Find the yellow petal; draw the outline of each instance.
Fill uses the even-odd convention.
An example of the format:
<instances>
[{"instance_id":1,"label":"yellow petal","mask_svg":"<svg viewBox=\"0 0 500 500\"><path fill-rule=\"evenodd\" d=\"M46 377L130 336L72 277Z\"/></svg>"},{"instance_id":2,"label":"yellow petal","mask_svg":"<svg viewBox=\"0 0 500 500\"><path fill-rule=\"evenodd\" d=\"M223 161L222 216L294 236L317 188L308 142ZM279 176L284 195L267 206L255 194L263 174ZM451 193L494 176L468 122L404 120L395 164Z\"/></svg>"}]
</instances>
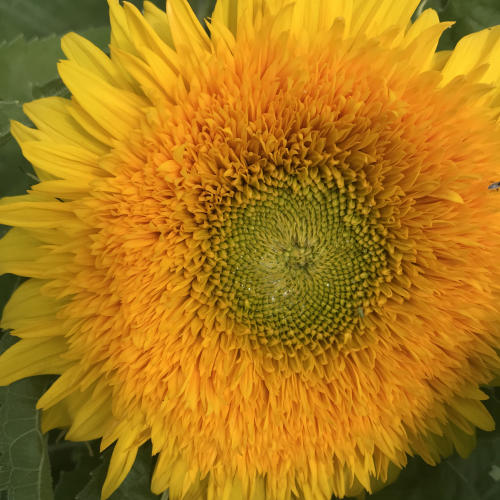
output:
<instances>
[{"instance_id":1,"label":"yellow petal","mask_svg":"<svg viewBox=\"0 0 500 500\"><path fill-rule=\"evenodd\" d=\"M11 132L13 136L20 145L22 142L47 140L51 137L49 135L40 130L32 128L13 120L11 123Z\"/></svg>"},{"instance_id":2,"label":"yellow petal","mask_svg":"<svg viewBox=\"0 0 500 500\"><path fill-rule=\"evenodd\" d=\"M40 241L35 238L28 231L17 228L13 228L4 236L0 240L0 274L7 273L17 274L21 276L29 276L23 272L24 268L29 265L32 261L44 256L46 252L40 246Z\"/></svg>"},{"instance_id":3,"label":"yellow petal","mask_svg":"<svg viewBox=\"0 0 500 500\"><path fill-rule=\"evenodd\" d=\"M111 388L101 383L95 388L86 391L81 395L85 397L76 409L71 426L66 435L66 439L77 441L85 441L100 438L114 422L111 409Z\"/></svg>"},{"instance_id":4,"label":"yellow petal","mask_svg":"<svg viewBox=\"0 0 500 500\"><path fill-rule=\"evenodd\" d=\"M111 44L123 50L131 53L137 55L133 44L130 39L130 34L126 18L124 13L123 8L120 4L119 0L108 0L111 28Z\"/></svg>"},{"instance_id":5,"label":"yellow petal","mask_svg":"<svg viewBox=\"0 0 500 500\"><path fill-rule=\"evenodd\" d=\"M24 201L13 202L7 198L3 198L0 204L0 223L7 225L28 228L63 228L71 232L80 230L84 227L81 221L72 213L68 203L54 202L36 202Z\"/></svg>"},{"instance_id":6,"label":"yellow petal","mask_svg":"<svg viewBox=\"0 0 500 500\"><path fill-rule=\"evenodd\" d=\"M187 473L189 469L189 465L186 461L179 458L176 462L172 468L170 475L169 486L173 498L177 497L181 497L183 489L184 480Z\"/></svg>"},{"instance_id":7,"label":"yellow petal","mask_svg":"<svg viewBox=\"0 0 500 500\"><path fill-rule=\"evenodd\" d=\"M445 200L450 201L455 203L464 204L464 200L458 192L448 189L442 189L438 191L431 194L430 195L431 197Z\"/></svg>"},{"instance_id":8,"label":"yellow petal","mask_svg":"<svg viewBox=\"0 0 500 500\"><path fill-rule=\"evenodd\" d=\"M81 379L82 375L81 369L77 364L75 366L65 371L51 386L42 396L37 403L37 408L45 410L57 404L66 398L78 388L78 383Z\"/></svg>"},{"instance_id":9,"label":"yellow petal","mask_svg":"<svg viewBox=\"0 0 500 500\"><path fill-rule=\"evenodd\" d=\"M426 9L416 20L415 22L410 25L405 36L405 40L407 45L428 29L440 23L438 13L433 9Z\"/></svg>"},{"instance_id":10,"label":"yellow petal","mask_svg":"<svg viewBox=\"0 0 500 500\"><path fill-rule=\"evenodd\" d=\"M300 34L306 32L309 37L313 38L317 36L318 32L330 29L336 19L340 18L344 19L346 33L350 29L352 18L352 0L343 0L332 2L329 0L319 0L315 3L314 8L311 8L311 3L307 0L297 0L294 5L291 30L296 36L300 36Z\"/></svg>"},{"instance_id":11,"label":"yellow petal","mask_svg":"<svg viewBox=\"0 0 500 500\"><path fill-rule=\"evenodd\" d=\"M73 179L74 180L48 180L35 185L31 187L31 190L37 192L45 193L64 200L71 200L78 199L87 194L89 190L89 183L85 181Z\"/></svg>"},{"instance_id":12,"label":"yellow petal","mask_svg":"<svg viewBox=\"0 0 500 500\"><path fill-rule=\"evenodd\" d=\"M467 458L476 446L477 441L475 433L471 434L465 432L450 422L449 425L449 431L451 435L451 439L460 457Z\"/></svg>"},{"instance_id":13,"label":"yellow petal","mask_svg":"<svg viewBox=\"0 0 500 500\"><path fill-rule=\"evenodd\" d=\"M62 428L69 427L72 421L72 418L68 410L67 405L67 399L59 404L46 410L42 411L41 416L41 429L43 433L47 433L49 431L56 428Z\"/></svg>"},{"instance_id":14,"label":"yellow petal","mask_svg":"<svg viewBox=\"0 0 500 500\"><path fill-rule=\"evenodd\" d=\"M69 60L74 60L80 66L91 72L96 76L110 85L131 91L134 91L123 75L113 63L106 54L88 40L75 33L69 33L61 38L61 48Z\"/></svg>"},{"instance_id":15,"label":"yellow petal","mask_svg":"<svg viewBox=\"0 0 500 500\"><path fill-rule=\"evenodd\" d=\"M0 326L5 329L15 329L24 325L31 320L36 319L41 321L45 318L53 318L61 307L60 302L53 299L42 294L42 287L46 284L46 280L30 279L21 284L14 292L4 308Z\"/></svg>"},{"instance_id":16,"label":"yellow petal","mask_svg":"<svg viewBox=\"0 0 500 500\"><path fill-rule=\"evenodd\" d=\"M74 120L91 136L100 142L108 146L112 146L113 142L113 136L110 131L96 121L91 114L86 111L79 103L73 100L68 104L68 111Z\"/></svg>"},{"instance_id":17,"label":"yellow petal","mask_svg":"<svg viewBox=\"0 0 500 500\"><path fill-rule=\"evenodd\" d=\"M359 1L354 2L352 35L364 34L369 37L374 37L380 35L389 28L396 25L402 29L406 29L413 13L419 4L419 0L402 0L395 2L392 0L373 0Z\"/></svg>"},{"instance_id":18,"label":"yellow petal","mask_svg":"<svg viewBox=\"0 0 500 500\"><path fill-rule=\"evenodd\" d=\"M189 47L198 55L204 52L209 52L210 48L210 41L207 34L196 17L187 0L170 0L167 4L167 13L174 43L177 50L184 47Z\"/></svg>"},{"instance_id":19,"label":"yellow petal","mask_svg":"<svg viewBox=\"0 0 500 500\"><path fill-rule=\"evenodd\" d=\"M89 134L79 125L71 115L68 109L69 101L65 99L57 97L48 97L24 104L23 110L39 130L47 134L50 138L56 142L68 142L82 146L86 149L97 154L103 154L109 150L105 145Z\"/></svg>"},{"instance_id":20,"label":"yellow petal","mask_svg":"<svg viewBox=\"0 0 500 500\"><path fill-rule=\"evenodd\" d=\"M457 398L452 403L454 408L469 421L479 428L486 431L491 431L495 429L495 422L490 414L483 404L479 401L467 399Z\"/></svg>"},{"instance_id":21,"label":"yellow petal","mask_svg":"<svg viewBox=\"0 0 500 500\"><path fill-rule=\"evenodd\" d=\"M93 153L79 146L45 141L37 142L31 141L21 143L21 147L24 155L34 166L54 176L65 179L88 182L96 178L104 176L105 172L99 168L98 163L99 157Z\"/></svg>"},{"instance_id":22,"label":"yellow petal","mask_svg":"<svg viewBox=\"0 0 500 500\"><path fill-rule=\"evenodd\" d=\"M46 318L41 321L39 319L25 320L22 326L15 327L15 336L22 338L38 338L47 337L64 336L66 333L62 321L55 319L48 319Z\"/></svg>"},{"instance_id":23,"label":"yellow petal","mask_svg":"<svg viewBox=\"0 0 500 500\"><path fill-rule=\"evenodd\" d=\"M123 440L119 439L115 445L109 466L108 471L102 490L102 500L106 500L118 487L124 480L131 468L135 460L138 448L138 446L124 446Z\"/></svg>"},{"instance_id":24,"label":"yellow petal","mask_svg":"<svg viewBox=\"0 0 500 500\"><path fill-rule=\"evenodd\" d=\"M169 46L173 48L174 46L173 40L166 13L155 5L149 1L145 1L143 5L144 11L144 16L146 20L152 27L161 39Z\"/></svg>"},{"instance_id":25,"label":"yellow petal","mask_svg":"<svg viewBox=\"0 0 500 500\"><path fill-rule=\"evenodd\" d=\"M489 64L488 68L477 81L483 83L496 83L500 77L500 68L497 62L500 55L500 26L495 26L469 35L464 37L459 41L442 70L443 80L443 85L447 83L457 76L462 75L466 75L483 64Z\"/></svg>"},{"instance_id":26,"label":"yellow petal","mask_svg":"<svg viewBox=\"0 0 500 500\"><path fill-rule=\"evenodd\" d=\"M453 23L440 23L437 13L432 9L426 9L419 17L414 24L411 25L405 36L404 45L407 47L408 61L413 65L422 70L432 69L436 49L440 38L443 32L450 27Z\"/></svg>"},{"instance_id":27,"label":"yellow petal","mask_svg":"<svg viewBox=\"0 0 500 500\"><path fill-rule=\"evenodd\" d=\"M155 69L144 62L140 58L119 49L113 48L112 51L114 59L119 61L126 70L140 85L145 95L154 103L166 98L173 102L173 97L165 90L170 82L169 78L165 79L159 78L156 73Z\"/></svg>"},{"instance_id":28,"label":"yellow petal","mask_svg":"<svg viewBox=\"0 0 500 500\"><path fill-rule=\"evenodd\" d=\"M67 352L68 347L64 337L55 337L53 338L29 339L23 339L19 341L11 347L0 356L0 385L8 385L13 382L26 377L45 374L57 374L61 373L73 363L58 356Z\"/></svg>"},{"instance_id":29,"label":"yellow petal","mask_svg":"<svg viewBox=\"0 0 500 500\"><path fill-rule=\"evenodd\" d=\"M178 57L173 48L166 44L154 30L146 21L134 5L126 3L124 9L130 32L131 38L135 45L137 51L141 56L144 48L153 52L159 57L177 74L179 64Z\"/></svg>"},{"instance_id":30,"label":"yellow petal","mask_svg":"<svg viewBox=\"0 0 500 500\"><path fill-rule=\"evenodd\" d=\"M242 2L237 0L218 0L214 9L212 17L213 21L225 25L235 36L237 33L237 25L239 17L239 11L241 8Z\"/></svg>"},{"instance_id":31,"label":"yellow petal","mask_svg":"<svg viewBox=\"0 0 500 500\"><path fill-rule=\"evenodd\" d=\"M113 137L123 140L127 137L131 130L138 127L139 119L142 115L141 110L147 106L147 101L133 93L113 87L104 81L98 78L91 72L71 61L63 61L58 64L59 73L64 82L80 105L94 117L100 125L105 127Z\"/></svg>"},{"instance_id":32,"label":"yellow petal","mask_svg":"<svg viewBox=\"0 0 500 500\"><path fill-rule=\"evenodd\" d=\"M444 50L442 51L436 52L433 56L430 67L430 69L435 69L433 70L441 71L451 56L452 52L451 50Z\"/></svg>"}]
</instances>

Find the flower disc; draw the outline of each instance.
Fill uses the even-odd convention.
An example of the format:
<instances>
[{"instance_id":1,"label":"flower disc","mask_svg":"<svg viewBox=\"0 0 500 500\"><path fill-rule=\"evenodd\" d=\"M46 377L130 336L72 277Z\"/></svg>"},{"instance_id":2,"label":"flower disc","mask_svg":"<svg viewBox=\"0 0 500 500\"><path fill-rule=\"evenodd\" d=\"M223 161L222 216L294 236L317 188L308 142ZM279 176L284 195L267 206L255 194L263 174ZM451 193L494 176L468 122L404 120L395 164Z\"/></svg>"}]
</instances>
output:
<instances>
[{"instance_id":1,"label":"flower disc","mask_svg":"<svg viewBox=\"0 0 500 500\"><path fill-rule=\"evenodd\" d=\"M408 24L419 1L318 0L313 9L307 0L218 0L206 34L185 0L169 0L166 14L146 1L143 15L131 4L110 0L112 35L109 57L75 33L62 38L66 57L58 69L73 98L52 97L24 106L36 129L13 123L12 131L41 180L28 194L1 201L0 222L14 227L0 242L0 271L30 277L14 294L5 309L1 325L22 339L0 357L0 383L46 372L60 375L39 401L45 429L67 427L67 440L102 439L102 448L116 442L102 496L107 499L129 472L139 447L150 438L157 460L151 488L156 494L169 489L171 499L316 500L373 490L406 464L407 455L417 454L432 465L455 449L463 456L473 447L475 428L492 429L495 423L482 404L485 394L478 388L500 375L498 306L500 295L500 195L487 187L499 179L500 31L497 27L465 38L453 52L434 53L440 36L449 23L440 23L435 12L427 9L414 24Z\"/></svg>"},{"instance_id":2,"label":"flower disc","mask_svg":"<svg viewBox=\"0 0 500 500\"><path fill-rule=\"evenodd\" d=\"M214 223L214 271L210 274L227 303L235 321L248 327L249 333L264 345L271 343L291 352L303 345L315 351L344 341L359 324L365 308L370 307L378 287L388 269L383 246L378 243L381 239L366 216L349 205L349 200L355 201L355 196L350 196L345 186L339 188L334 181L319 178L305 182L283 172L284 180L270 180L259 189L249 190L249 199L228 207L220 223Z\"/></svg>"}]
</instances>

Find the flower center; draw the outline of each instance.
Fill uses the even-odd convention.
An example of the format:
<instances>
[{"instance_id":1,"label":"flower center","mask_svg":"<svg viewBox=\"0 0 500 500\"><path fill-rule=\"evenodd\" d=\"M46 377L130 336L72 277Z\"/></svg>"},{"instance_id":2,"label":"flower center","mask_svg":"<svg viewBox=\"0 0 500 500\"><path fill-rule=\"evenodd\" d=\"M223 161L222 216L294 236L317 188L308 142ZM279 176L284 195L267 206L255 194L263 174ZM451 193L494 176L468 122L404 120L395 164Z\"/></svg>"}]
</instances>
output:
<instances>
[{"instance_id":1,"label":"flower center","mask_svg":"<svg viewBox=\"0 0 500 500\"><path fill-rule=\"evenodd\" d=\"M358 325L382 276L382 270L387 267L384 249L365 215L358 214L346 190L317 181L299 182L294 176L276 185L254 188L247 199L228 211L218 229L217 272L219 286L236 320L246 325L266 343L275 340L289 345L340 341Z\"/></svg>"}]
</instances>

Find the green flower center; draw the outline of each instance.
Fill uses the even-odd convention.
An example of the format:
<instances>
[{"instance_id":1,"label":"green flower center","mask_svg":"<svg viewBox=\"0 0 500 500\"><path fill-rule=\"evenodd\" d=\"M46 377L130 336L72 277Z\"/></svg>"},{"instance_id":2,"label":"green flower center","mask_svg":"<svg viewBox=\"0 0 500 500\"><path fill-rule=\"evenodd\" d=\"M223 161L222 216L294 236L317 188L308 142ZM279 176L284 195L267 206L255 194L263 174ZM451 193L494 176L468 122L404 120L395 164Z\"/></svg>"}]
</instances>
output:
<instances>
[{"instance_id":1,"label":"green flower center","mask_svg":"<svg viewBox=\"0 0 500 500\"><path fill-rule=\"evenodd\" d=\"M253 190L246 200L229 209L218 229L217 261L216 272L221 290L236 320L248 326L267 343L275 339L287 345L300 343L340 341L359 324L382 277L382 270L387 267L385 250L366 216L357 213L354 197L344 188L328 185L320 181L298 182L294 176L287 181Z\"/></svg>"}]
</instances>

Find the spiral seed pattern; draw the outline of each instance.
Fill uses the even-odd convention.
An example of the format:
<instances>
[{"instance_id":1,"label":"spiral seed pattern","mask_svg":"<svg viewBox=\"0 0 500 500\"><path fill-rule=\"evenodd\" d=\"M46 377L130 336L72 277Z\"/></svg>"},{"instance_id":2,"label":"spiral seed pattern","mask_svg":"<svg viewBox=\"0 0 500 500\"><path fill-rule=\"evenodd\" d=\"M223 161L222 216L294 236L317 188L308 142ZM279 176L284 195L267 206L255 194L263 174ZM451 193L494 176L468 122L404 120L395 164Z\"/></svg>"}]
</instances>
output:
<instances>
[{"instance_id":1,"label":"spiral seed pattern","mask_svg":"<svg viewBox=\"0 0 500 500\"><path fill-rule=\"evenodd\" d=\"M228 213L218 230L217 269L216 275L222 292L228 302L235 319L256 331L261 342L280 342L288 347L301 344L341 342L355 327L370 308L373 292L383 279L383 270L387 268L386 256L381 241L366 215L356 213L346 188L319 180L300 181L289 176L286 181L263 186L253 191L251 196Z\"/></svg>"}]
</instances>

